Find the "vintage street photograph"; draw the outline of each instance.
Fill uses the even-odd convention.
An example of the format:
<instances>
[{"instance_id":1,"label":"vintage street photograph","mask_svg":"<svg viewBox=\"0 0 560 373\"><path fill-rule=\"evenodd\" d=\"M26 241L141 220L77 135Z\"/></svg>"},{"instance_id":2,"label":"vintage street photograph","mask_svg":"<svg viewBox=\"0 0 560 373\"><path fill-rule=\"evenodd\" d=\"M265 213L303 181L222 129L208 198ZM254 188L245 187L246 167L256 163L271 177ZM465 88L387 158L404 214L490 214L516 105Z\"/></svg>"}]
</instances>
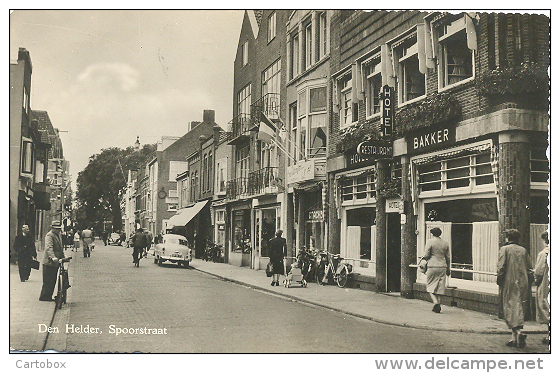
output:
<instances>
[{"instance_id":1,"label":"vintage street photograph","mask_svg":"<svg viewBox=\"0 0 560 373\"><path fill-rule=\"evenodd\" d=\"M209 9L203 10L10 9L9 17L9 247L9 369L77 368L76 359L98 368L111 353L156 354L155 360L210 354L236 354L231 359L259 358L259 363L279 359L287 364L271 368L272 372L289 369L289 357L267 354L293 354L295 358L316 354L335 359L337 369L367 368L372 370L469 369L552 370L550 319L550 124L551 10L489 10ZM126 360L141 368L143 360Z\"/></svg>"}]
</instances>

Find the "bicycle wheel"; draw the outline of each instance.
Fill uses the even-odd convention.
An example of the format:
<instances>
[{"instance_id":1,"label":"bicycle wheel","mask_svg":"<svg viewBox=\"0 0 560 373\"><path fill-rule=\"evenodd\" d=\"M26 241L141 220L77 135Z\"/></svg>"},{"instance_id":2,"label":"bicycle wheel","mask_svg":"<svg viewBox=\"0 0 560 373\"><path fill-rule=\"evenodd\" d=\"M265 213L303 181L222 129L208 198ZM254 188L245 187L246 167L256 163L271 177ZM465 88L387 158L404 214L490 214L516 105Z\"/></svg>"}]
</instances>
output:
<instances>
[{"instance_id":1,"label":"bicycle wheel","mask_svg":"<svg viewBox=\"0 0 560 373\"><path fill-rule=\"evenodd\" d=\"M340 288L344 288L347 282L348 278L348 272L346 266L343 266L343 267L338 275L337 274L336 280L337 284Z\"/></svg>"}]
</instances>

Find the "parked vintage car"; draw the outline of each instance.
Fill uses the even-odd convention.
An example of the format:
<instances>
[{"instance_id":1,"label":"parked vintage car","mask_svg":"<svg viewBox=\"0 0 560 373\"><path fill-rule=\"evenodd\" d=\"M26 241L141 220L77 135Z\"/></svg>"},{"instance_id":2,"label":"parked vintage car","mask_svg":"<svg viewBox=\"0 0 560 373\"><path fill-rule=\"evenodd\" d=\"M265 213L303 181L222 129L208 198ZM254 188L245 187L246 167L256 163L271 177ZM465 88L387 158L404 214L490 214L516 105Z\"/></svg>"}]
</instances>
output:
<instances>
[{"instance_id":1,"label":"parked vintage car","mask_svg":"<svg viewBox=\"0 0 560 373\"><path fill-rule=\"evenodd\" d=\"M110 235L108 238L108 244L111 245L121 245L120 235L118 233L114 232L110 234Z\"/></svg>"},{"instance_id":2,"label":"parked vintage car","mask_svg":"<svg viewBox=\"0 0 560 373\"><path fill-rule=\"evenodd\" d=\"M167 261L188 267L192 259L192 250L186 238L183 236L175 234L164 234L161 242L155 245L154 254L154 263L160 265L164 262Z\"/></svg>"}]
</instances>

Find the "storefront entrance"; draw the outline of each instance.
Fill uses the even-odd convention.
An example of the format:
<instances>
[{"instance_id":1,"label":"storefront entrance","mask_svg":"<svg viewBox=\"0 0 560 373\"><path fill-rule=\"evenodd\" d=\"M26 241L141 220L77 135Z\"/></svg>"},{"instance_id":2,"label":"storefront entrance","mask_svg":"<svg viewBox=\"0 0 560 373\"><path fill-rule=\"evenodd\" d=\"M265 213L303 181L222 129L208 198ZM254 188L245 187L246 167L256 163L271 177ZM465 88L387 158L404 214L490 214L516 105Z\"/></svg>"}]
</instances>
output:
<instances>
[{"instance_id":1,"label":"storefront entrance","mask_svg":"<svg viewBox=\"0 0 560 373\"><path fill-rule=\"evenodd\" d=\"M386 269L387 277L386 281L387 287L387 292L400 292L401 258L401 238L400 213L387 213L387 234L386 257L387 264Z\"/></svg>"}]
</instances>

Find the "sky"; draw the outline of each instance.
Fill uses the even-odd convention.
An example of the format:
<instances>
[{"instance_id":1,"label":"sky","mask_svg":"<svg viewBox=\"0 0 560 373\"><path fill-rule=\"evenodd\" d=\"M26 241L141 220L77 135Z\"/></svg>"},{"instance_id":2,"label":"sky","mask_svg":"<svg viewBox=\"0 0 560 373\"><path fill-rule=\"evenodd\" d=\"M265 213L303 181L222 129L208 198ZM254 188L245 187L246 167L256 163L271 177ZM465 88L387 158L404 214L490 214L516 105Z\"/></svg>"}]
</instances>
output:
<instances>
[{"instance_id":1,"label":"sky","mask_svg":"<svg viewBox=\"0 0 560 373\"><path fill-rule=\"evenodd\" d=\"M33 69L31 88L31 109L47 111L53 126L61 131L64 155L69 162L73 190L79 172L87 166L89 157L108 147L125 148L134 144L138 135L141 144L154 143L163 136L181 136L186 133L188 122L202 120L203 110L215 110L217 123L225 129L232 116L233 78L233 66L244 10L17 10L10 13L9 23L10 60L17 60L18 47L25 48L29 51Z\"/></svg>"}]
</instances>

